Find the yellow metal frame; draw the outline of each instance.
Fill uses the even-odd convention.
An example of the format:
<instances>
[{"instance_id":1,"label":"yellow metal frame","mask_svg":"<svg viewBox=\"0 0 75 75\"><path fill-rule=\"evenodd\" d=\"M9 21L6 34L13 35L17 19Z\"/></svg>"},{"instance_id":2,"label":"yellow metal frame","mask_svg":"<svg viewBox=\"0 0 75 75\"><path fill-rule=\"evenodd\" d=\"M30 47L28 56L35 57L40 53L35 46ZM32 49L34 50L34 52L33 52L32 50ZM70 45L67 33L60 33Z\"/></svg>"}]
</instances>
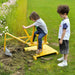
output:
<instances>
[{"instance_id":1,"label":"yellow metal frame","mask_svg":"<svg viewBox=\"0 0 75 75\"><path fill-rule=\"evenodd\" d=\"M55 53L58 54L58 51L57 51L51 47L45 44L44 46L43 44L43 48L41 53L39 54L37 54L33 55L33 59L36 60L38 59L36 58L43 56ZM36 46L34 48L36 51Z\"/></svg>"},{"instance_id":2,"label":"yellow metal frame","mask_svg":"<svg viewBox=\"0 0 75 75\"><path fill-rule=\"evenodd\" d=\"M28 44L30 46L34 46L38 44L38 39L37 42L33 42L33 38L35 29L35 27L33 27L32 35L30 36L27 31L28 30L24 29L25 33L27 36L19 37L17 37L9 33L5 33L4 40L4 53L5 51L6 45L6 41L15 39L25 44ZM43 44L48 44L47 39L47 34L44 38ZM6 39L7 34L8 35L11 37L13 38L10 38ZM25 38L26 38L28 39L24 41L25 40L21 40ZM37 35L37 37L38 37L38 36ZM31 42L28 42L29 41Z\"/></svg>"},{"instance_id":3,"label":"yellow metal frame","mask_svg":"<svg viewBox=\"0 0 75 75\"><path fill-rule=\"evenodd\" d=\"M37 54L33 55L33 59L36 60L38 59L36 58L47 55L54 53L58 54L58 51L57 51L51 47L47 45L45 45L49 43L42 43L42 52L39 54ZM27 47L23 48L26 50L24 51L29 51L33 50L34 51L38 49L38 36L40 35L36 34L37 38L37 46ZM47 39L47 35L43 38L45 38L44 41L45 42L47 41L46 37Z\"/></svg>"},{"instance_id":4,"label":"yellow metal frame","mask_svg":"<svg viewBox=\"0 0 75 75\"><path fill-rule=\"evenodd\" d=\"M37 50L38 48L38 36L40 35L36 34L37 38L37 41L35 42L33 42L33 38L35 29L35 27L33 27L32 35L30 36L25 28L24 30L26 34L26 36L21 37L17 37L9 33L5 33L4 40L4 51L5 53L6 45L6 41L15 39L25 44L29 44L27 45L31 46L33 47L29 47L23 48L26 50L24 51ZM44 39L42 42L42 51L43 49L42 53L38 54L40 55L37 54L33 55L33 59L36 60L37 60L38 57L50 54L54 53L58 54L58 52L54 49L47 45L45 44L48 44L47 39L47 34L46 36L45 34ZM11 37L13 38L10 38L6 39L6 37L8 35ZM21 40L25 38L28 38L24 41L25 40ZM28 43L28 41L29 41L29 42Z\"/></svg>"}]
</instances>

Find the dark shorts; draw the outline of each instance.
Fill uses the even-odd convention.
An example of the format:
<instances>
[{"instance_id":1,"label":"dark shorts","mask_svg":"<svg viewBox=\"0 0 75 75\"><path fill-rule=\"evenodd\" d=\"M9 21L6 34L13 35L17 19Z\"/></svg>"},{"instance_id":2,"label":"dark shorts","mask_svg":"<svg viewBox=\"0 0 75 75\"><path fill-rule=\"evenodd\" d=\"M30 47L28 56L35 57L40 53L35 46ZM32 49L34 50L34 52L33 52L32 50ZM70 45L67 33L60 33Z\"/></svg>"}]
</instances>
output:
<instances>
[{"instance_id":1,"label":"dark shorts","mask_svg":"<svg viewBox=\"0 0 75 75\"><path fill-rule=\"evenodd\" d=\"M59 44L60 53L63 54L68 54L69 52L69 40L63 40L63 43L61 44ZM59 38L59 40L60 40L60 39Z\"/></svg>"}]
</instances>

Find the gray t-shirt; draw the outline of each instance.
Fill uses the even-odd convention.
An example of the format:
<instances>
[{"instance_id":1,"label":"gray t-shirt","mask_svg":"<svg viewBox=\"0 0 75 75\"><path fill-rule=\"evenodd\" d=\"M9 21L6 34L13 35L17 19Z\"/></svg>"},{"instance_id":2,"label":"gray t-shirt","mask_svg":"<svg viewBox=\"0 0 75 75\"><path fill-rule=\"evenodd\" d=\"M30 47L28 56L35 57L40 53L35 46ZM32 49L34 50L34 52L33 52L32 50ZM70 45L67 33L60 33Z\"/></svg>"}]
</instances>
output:
<instances>
[{"instance_id":1,"label":"gray t-shirt","mask_svg":"<svg viewBox=\"0 0 75 75\"><path fill-rule=\"evenodd\" d=\"M41 19L36 20L36 22L32 24L35 25L33 26L40 27L47 35L48 32L47 27L44 21L40 18Z\"/></svg>"}]
</instances>

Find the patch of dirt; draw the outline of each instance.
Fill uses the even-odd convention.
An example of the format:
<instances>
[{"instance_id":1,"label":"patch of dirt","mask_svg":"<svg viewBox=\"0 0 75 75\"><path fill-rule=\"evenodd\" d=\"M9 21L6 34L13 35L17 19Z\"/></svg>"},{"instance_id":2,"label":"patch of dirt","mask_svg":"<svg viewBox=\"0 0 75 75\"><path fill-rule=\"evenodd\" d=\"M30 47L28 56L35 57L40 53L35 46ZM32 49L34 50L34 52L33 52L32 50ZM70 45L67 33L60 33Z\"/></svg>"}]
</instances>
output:
<instances>
[{"instance_id":1,"label":"patch of dirt","mask_svg":"<svg viewBox=\"0 0 75 75\"><path fill-rule=\"evenodd\" d=\"M21 43L22 44L18 44L14 45L16 44L11 44L6 47L10 50L11 54L12 52L12 57L9 57L5 55L3 49L4 49L2 45L2 47L0 47L0 65L3 64L3 67L0 67L2 69L5 71L9 72L13 72L13 74L11 75L25 75L25 66L26 64L29 68L29 70L31 70L30 67L34 65L32 55L36 54L35 53L35 51L33 51L25 52L24 49L25 45Z\"/></svg>"},{"instance_id":2,"label":"patch of dirt","mask_svg":"<svg viewBox=\"0 0 75 75\"><path fill-rule=\"evenodd\" d=\"M42 60L48 60L46 61L51 60L54 59L52 57L48 58L41 57Z\"/></svg>"},{"instance_id":3,"label":"patch of dirt","mask_svg":"<svg viewBox=\"0 0 75 75\"><path fill-rule=\"evenodd\" d=\"M50 43L50 44L55 46L59 46L59 44L57 43Z\"/></svg>"}]
</instances>

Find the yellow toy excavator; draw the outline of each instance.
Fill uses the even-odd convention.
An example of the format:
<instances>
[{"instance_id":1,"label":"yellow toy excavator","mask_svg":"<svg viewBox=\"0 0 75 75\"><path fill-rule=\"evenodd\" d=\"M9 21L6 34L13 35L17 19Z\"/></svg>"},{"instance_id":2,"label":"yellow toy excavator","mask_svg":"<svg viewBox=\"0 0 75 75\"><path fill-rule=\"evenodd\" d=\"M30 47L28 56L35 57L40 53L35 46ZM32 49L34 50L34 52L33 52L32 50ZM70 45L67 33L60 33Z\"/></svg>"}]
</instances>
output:
<instances>
[{"instance_id":1,"label":"yellow toy excavator","mask_svg":"<svg viewBox=\"0 0 75 75\"><path fill-rule=\"evenodd\" d=\"M38 37L39 35L37 33L36 37L37 35L37 41L33 42L33 38L35 29L35 27L33 27L32 35L30 36L27 31L28 30L24 29L26 36L21 37L17 37L9 33L5 33L4 40L4 51L6 55L12 56L12 55L8 49L6 47L6 41L9 40L15 39L25 44L28 44L30 47L23 48L25 49L25 51L37 50L38 44ZM43 51L39 54L37 54L33 55L33 59L36 60L37 60L37 57L45 56L46 55L54 53L58 54L58 52L54 49L51 47L46 44L48 44L47 39L47 35L45 35L44 38L42 45L42 49ZM9 38L7 39L6 37L7 35L11 37L13 38ZM23 41L25 40L21 40L25 38L27 40Z\"/></svg>"}]
</instances>

